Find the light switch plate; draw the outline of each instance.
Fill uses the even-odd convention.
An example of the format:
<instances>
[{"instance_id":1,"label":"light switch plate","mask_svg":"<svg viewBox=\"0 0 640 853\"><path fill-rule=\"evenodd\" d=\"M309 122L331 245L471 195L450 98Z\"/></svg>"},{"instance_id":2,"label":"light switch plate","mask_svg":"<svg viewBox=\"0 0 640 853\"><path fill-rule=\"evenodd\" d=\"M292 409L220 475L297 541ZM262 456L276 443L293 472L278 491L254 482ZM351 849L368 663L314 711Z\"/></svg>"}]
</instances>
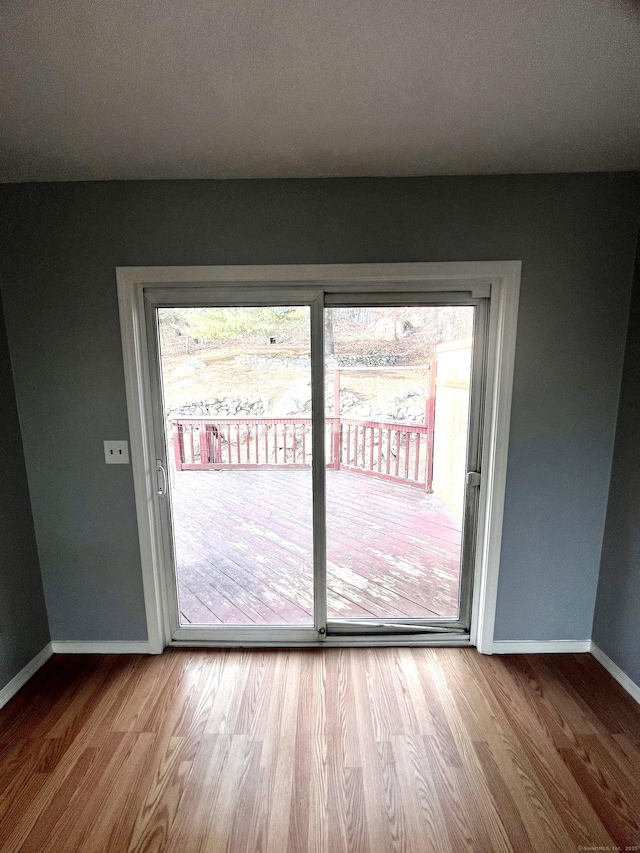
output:
<instances>
[{"instance_id":1,"label":"light switch plate","mask_svg":"<svg viewBox=\"0 0 640 853\"><path fill-rule=\"evenodd\" d=\"M129 464L128 441L108 441L104 440L104 451L106 464Z\"/></svg>"}]
</instances>

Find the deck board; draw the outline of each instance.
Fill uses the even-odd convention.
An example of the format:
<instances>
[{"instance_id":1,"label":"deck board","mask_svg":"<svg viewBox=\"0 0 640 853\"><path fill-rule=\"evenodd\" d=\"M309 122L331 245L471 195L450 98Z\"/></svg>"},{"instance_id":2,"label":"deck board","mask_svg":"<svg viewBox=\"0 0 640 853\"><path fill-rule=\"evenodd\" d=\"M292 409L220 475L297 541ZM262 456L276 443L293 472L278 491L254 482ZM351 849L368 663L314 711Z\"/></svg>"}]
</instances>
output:
<instances>
[{"instance_id":1,"label":"deck board","mask_svg":"<svg viewBox=\"0 0 640 853\"><path fill-rule=\"evenodd\" d=\"M172 487L173 524L179 584L181 618L184 624L311 624L313 611L311 471L307 470L257 470L188 471L174 472ZM329 617L450 617L456 615L459 580L461 526L459 518L435 495L427 495L418 489L349 472L327 470L327 589Z\"/></svg>"}]
</instances>

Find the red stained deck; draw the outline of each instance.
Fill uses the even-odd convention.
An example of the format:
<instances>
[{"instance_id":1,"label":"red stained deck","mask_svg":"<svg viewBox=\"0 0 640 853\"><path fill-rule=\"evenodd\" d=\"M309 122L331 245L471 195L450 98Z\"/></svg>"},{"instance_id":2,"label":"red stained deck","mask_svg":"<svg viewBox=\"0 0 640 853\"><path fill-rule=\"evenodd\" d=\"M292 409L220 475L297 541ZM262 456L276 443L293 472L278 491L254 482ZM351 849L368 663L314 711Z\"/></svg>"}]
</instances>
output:
<instances>
[{"instance_id":1,"label":"red stained deck","mask_svg":"<svg viewBox=\"0 0 640 853\"><path fill-rule=\"evenodd\" d=\"M172 493L182 623L189 624L312 624L312 551L311 472L307 470L250 470L196 471L175 472ZM350 472L327 470L327 591L329 617L448 617L456 615L459 577L460 520L435 496L402 484L392 483Z\"/></svg>"}]
</instances>

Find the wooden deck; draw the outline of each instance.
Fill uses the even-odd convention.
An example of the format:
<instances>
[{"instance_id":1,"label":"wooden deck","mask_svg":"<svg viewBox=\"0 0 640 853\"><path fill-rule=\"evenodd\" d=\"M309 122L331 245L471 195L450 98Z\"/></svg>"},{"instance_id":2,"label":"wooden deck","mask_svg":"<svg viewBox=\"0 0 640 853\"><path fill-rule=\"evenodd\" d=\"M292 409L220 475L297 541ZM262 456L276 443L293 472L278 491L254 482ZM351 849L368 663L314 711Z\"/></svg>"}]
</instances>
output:
<instances>
[{"instance_id":1,"label":"wooden deck","mask_svg":"<svg viewBox=\"0 0 640 853\"><path fill-rule=\"evenodd\" d=\"M181 617L183 624L280 624L303 625L312 623L312 547L311 472L307 470L262 470L187 471L175 472L172 492ZM406 485L387 482L356 473L327 470L327 573L328 617L450 617L456 615L459 579L460 520L436 497Z\"/></svg>"}]
</instances>

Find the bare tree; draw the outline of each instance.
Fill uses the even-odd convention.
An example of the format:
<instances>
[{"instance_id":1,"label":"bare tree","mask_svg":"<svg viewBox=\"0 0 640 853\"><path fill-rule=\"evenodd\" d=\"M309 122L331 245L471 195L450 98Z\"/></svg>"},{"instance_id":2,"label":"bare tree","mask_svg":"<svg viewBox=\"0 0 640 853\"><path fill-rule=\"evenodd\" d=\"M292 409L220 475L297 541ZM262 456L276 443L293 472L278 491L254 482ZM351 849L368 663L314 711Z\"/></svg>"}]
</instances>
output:
<instances>
[{"instance_id":1,"label":"bare tree","mask_svg":"<svg viewBox=\"0 0 640 853\"><path fill-rule=\"evenodd\" d=\"M325 308L325 355L334 355L335 349L334 326L334 308Z\"/></svg>"}]
</instances>

